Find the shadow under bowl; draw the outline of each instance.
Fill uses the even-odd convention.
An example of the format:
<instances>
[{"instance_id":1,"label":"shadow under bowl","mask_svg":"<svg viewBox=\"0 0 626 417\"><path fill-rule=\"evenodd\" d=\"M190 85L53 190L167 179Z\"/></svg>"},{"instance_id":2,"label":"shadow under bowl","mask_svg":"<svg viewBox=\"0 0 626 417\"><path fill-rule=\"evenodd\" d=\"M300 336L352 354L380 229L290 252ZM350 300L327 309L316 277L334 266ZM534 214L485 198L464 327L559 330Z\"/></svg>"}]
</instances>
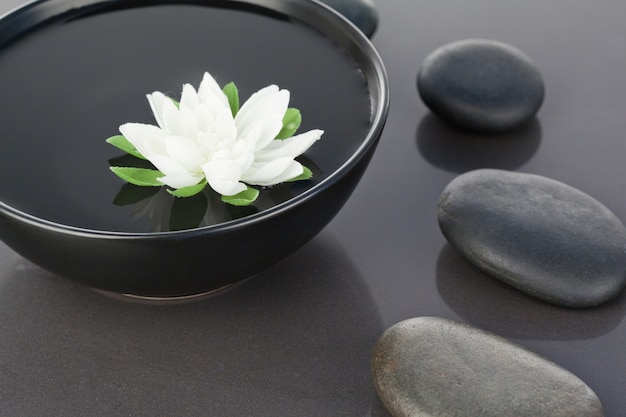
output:
<instances>
[{"instance_id":1,"label":"shadow under bowl","mask_svg":"<svg viewBox=\"0 0 626 417\"><path fill-rule=\"evenodd\" d=\"M320 3L301 0L177 1L82 0L71 2L44 0L26 5L0 18L0 89L16 100L0 127L0 238L17 253L51 272L96 289L144 297L180 297L217 290L258 273L292 253L320 232L343 206L358 183L376 147L386 119L389 105L387 77L381 59L367 38L340 15ZM315 166L313 179L266 191L280 195L275 202L210 223L181 230L149 230L149 220L132 218L129 207L119 203L121 181L108 171L108 160L118 155L104 140L126 121L153 123L144 94L153 91L179 91L181 84L198 79L208 70L223 84L235 79L242 96L273 82L291 91L291 104L303 111L302 131L317 128L325 129L325 135L303 156ZM202 201L210 218L213 211L225 211L220 201Z\"/></svg>"}]
</instances>

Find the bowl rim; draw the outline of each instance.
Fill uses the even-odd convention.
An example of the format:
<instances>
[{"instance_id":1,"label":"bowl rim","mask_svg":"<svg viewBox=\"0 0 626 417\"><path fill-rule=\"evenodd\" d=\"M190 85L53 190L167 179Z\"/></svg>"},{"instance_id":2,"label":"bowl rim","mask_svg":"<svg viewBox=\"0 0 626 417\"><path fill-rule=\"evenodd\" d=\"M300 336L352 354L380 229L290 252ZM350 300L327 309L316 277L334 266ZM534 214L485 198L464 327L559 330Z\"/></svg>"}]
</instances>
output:
<instances>
[{"instance_id":1,"label":"bowl rim","mask_svg":"<svg viewBox=\"0 0 626 417\"><path fill-rule=\"evenodd\" d=\"M68 2L64 0L33 0L0 16L0 33L8 31L2 27L7 26L16 34L5 36L4 45L40 24L45 23L53 18L70 16L75 17L93 13L104 7L118 6L122 8L141 7L145 5L178 4L196 4L207 7L228 3L236 7L256 6L271 12L278 12L298 21L313 30L317 30L337 44L350 56L367 81L371 106L369 130L356 150L336 169L323 179L298 195L276 205L244 217L206 226L174 231L141 232L114 231L79 227L44 219L20 210L0 201L0 217L7 217L22 224L52 232L83 237L115 239L119 238L158 239L170 237L192 236L209 233L222 233L279 216L283 213L305 203L335 184L366 156L371 148L375 147L382 133L389 112L389 84L386 70L381 57L369 39L351 21L329 6L317 0L243 0L213 1L181 0L83 0Z\"/></svg>"}]
</instances>

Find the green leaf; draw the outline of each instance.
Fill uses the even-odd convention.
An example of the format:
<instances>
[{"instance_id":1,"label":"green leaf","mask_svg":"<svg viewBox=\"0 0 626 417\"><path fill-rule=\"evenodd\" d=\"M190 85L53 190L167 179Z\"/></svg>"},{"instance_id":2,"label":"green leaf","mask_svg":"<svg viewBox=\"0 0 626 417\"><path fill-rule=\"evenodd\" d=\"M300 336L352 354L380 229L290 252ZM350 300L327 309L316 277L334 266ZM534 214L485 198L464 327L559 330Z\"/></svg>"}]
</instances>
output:
<instances>
[{"instance_id":1,"label":"green leaf","mask_svg":"<svg viewBox=\"0 0 626 417\"><path fill-rule=\"evenodd\" d=\"M303 164L303 173L298 176L284 182L293 182L303 180L307 180L311 178L313 174L311 170L305 166Z\"/></svg>"},{"instance_id":2,"label":"green leaf","mask_svg":"<svg viewBox=\"0 0 626 417\"><path fill-rule=\"evenodd\" d=\"M180 103L176 100L170 97L168 97L174 104L178 110L179 108L180 110Z\"/></svg>"},{"instance_id":3,"label":"green leaf","mask_svg":"<svg viewBox=\"0 0 626 417\"><path fill-rule=\"evenodd\" d=\"M178 189L172 190L168 189L167 191L172 195L178 197L190 197L195 195L199 193L204 189L207 184L207 180L203 180L196 185L186 187Z\"/></svg>"},{"instance_id":4,"label":"green leaf","mask_svg":"<svg viewBox=\"0 0 626 417\"><path fill-rule=\"evenodd\" d=\"M223 89L224 94L227 96L233 117L238 113L239 109L239 101L238 90L234 82L230 82L230 83L224 86Z\"/></svg>"},{"instance_id":5,"label":"green leaf","mask_svg":"<svg viewBox=\"0 0 626 417\"><path fill-rule=\"evenodd\" d=\"M106 142L129 154L141 159L146 159L124 136L120 135L116 135L106 139Z\"/></svg>"},{"instance_id":6,"label":"green leaf","mask_svg":"<svg viewBox=\"0 0 626 417\"><path fill-rule=\"evenodd\" d=\"M231 196L226 196L222 195L222 202L229 204L236 206L248 206L256 200L259 195L259 190L249 187L247 189L235 195Z\"/></svg>"},{"instance_id":7,"label":"green leaf","mask_svg":"<svg viewBox=\"0 0 626 417\"><path fill-rule=\"evenodd\" d=\"M142 168L110 166L112 172L122 179L132 184L140 186L162 186L165 185L156 179L164 176L160 171L156 170Z\"/></svg>"},{"instance_id":8,"label":"green leaf","mask_svg":"<svg viewBox=\"0 0 626 417\"><path fill-rule=\"evenodd\" d=\"M147 160L138 158L134 156L127 153L122 154L108 160L109 166L128 167L142 168L149 169L157 169L154 165Z\"/></svg>"},{"instance_id":9,"label":"green leaf","mask_svg":"<svg viewBox=\"0 0 626 417\"><path fill-rule=\"evenodd\" d=\"M295 108L288 108L283 118L283 127L276 137L276 139L285 139L293 136L300 126L302 121L302 117L300 111Z\"/></svg>"}]
</instances>

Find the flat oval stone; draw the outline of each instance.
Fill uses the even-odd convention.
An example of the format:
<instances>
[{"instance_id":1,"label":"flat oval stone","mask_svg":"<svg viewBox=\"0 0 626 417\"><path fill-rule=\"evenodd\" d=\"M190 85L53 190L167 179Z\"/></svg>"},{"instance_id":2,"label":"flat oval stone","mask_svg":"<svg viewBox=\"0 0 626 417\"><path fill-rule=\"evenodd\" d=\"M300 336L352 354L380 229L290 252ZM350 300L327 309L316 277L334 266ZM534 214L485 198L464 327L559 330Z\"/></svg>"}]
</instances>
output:
<instances>
[{"instance_id":1,"label":"flat oval stone","mask_svg":"<svg viewBox=\"0 0 626 417\"><path fill-rule=\"evenodd\" d=\"M520 127L531 119L540 108L544 98L544 84L541 74L532 61L520 50L510 45L500 42L482 39L469 39L448 44L432 52L423 62L418 74L417 83L420 96L429 109L440 118L461 129L486 133L507 131Z\"/></svg>"},{"instance_id":2,"label":"flat oval stone","mask_svg":"<svg viewBox=\"0 0 626 417\"><path fill-rule=\"evenodd\" d=\"M377 10L372 0L321 0L325 3L343 15L362 31L366 36L370 37L374 34L378 24L378 15Z\"/></svg>"},{"instance_id":3,"label":"flat oval stone","mask_svg":"<svg viewBox=\"0 0 626 417\"><path fill-rule=\"evenodd\" d=\"M376 343L372 359L372 371L376 388L382 401L394 417L501 417L506 416L529 417L603 417L602 405L595 393L577 377L563 368L503 339L470 326L440 318L422 317L403 321L389 328Z\"/></svg>"},{"instance_id":4,"label":"flat oval stone","mask_svg":"<svg viewBox=\"0 0 626 417\"><path fill-rule=\"evenodd\" d=\"M537 175L489 169L481 169L460 175L446 186L441 195L438 208L438 220L442 232L450 244L472 263L489 274L531 295L549 302L570 307L586 307L598 305L619 294L626 284L626 230L623 224L609 209L585 193L560 182Z\"/></svg>"}]
</instances>

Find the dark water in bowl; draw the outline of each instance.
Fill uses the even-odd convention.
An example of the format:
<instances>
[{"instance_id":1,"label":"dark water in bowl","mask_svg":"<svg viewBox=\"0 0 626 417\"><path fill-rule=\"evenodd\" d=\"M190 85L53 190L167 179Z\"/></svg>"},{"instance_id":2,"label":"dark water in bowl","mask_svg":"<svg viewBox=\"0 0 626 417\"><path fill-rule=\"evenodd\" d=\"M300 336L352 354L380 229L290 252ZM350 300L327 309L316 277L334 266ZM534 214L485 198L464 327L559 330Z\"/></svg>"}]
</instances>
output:
<instances>
[{"instance_id":1,"label":"dark water in bowl","mask_svg":"<svg viewBox=\"0 0 626 417\"><path fill-rule=\"evenodd\" d=\"M362 142L370 125L370 100L365 79L349 56L329 39L302 23L285 18L247 11L187 4L167 4L103 12L40 27L0 50L0 89L3 99L0 121L0 200L22 211L51 221L90 229L135 232L186 228L230 220L261 210L303 191L340 166ZM107 137L117 134L119 125L126 122L155 123L145 96L156 89L179 97L183 82L197 86L206 70L222 85L235 80L242 102L254 91L273 83L291 91L291 106L299 108L304 116L300 132L315 128L326 130L324 136L305 155L316 175L313 181L282 185L264 193L257 206L239 209L224 206L209 192L185 202L176 201L161 192L148 195L147 190L130 190L108 170L109 161L124 154L104 142Z\"/></svg>"}]
</instances>

